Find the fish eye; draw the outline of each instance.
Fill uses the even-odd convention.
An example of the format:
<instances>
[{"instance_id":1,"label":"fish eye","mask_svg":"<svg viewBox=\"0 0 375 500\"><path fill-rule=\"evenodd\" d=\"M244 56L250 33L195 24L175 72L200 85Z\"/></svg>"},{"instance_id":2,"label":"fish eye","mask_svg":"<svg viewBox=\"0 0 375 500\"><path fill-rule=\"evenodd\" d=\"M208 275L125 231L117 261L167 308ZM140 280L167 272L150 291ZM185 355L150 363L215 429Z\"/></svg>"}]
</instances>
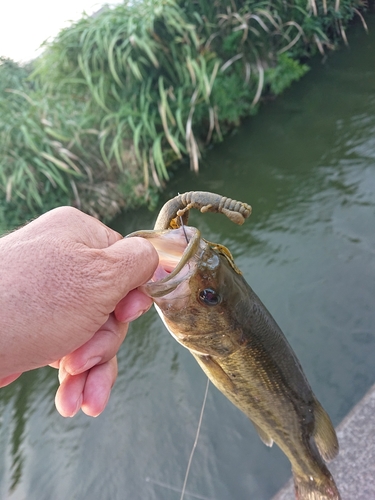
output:
<instances>
[{"instance_id":1,"label":"fish eye","mask_svg":"<svg viewBox=\"0 0 375 500\"><path fill-rule=\"evenodd\" d=\"M212 306L218 305L220 303L221 299L219 295L213 290L209 288L202 290L199 293L199 297L200 301L207 305Z\"/></svg>"}]
</instances>

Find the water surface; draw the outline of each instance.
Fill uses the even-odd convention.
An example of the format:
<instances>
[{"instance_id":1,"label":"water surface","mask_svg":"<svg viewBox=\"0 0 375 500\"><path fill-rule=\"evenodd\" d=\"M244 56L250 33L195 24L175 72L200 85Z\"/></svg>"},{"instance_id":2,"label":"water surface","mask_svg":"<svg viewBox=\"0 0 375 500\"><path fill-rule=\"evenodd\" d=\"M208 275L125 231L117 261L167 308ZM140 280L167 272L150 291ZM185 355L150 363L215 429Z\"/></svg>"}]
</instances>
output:
<instances>
[{"instance_id":1,"label":"water surface","mask_svg":"<svg viewBox=\"0 0 375 500\"><path fill-rule=\"evenodd\" d=\"M228 245L247 280L277 320L297 354L317 396L337 425L375 380L375 88L375 24L374 17L369 19L370 35L366 36L359 25L349 32L350 48L333 54L324 62L316 60L311 71L280 98L266 103L256 118L246 121L233 135L205 155L199 177L180 169L169 185L161 203L177 193L192 190L210 190L250 203L253 207L252 217L240 228L218 215L191 214L191 224L199 227L206 239ZM0 499L17 500L63 499L92 500L178 500L195 434L206 383L205 377L190 354L170 337L153 309L133 324L119 355L119 376L107 409L100 417L93 419L80 414L72 419L63 419L54 408L53 401L57 372L48 368L24 375L19 381L0 391ZM288 478L290 473L289 462L277 447L265 448L248 420L211 385L203 420L201 434L191 468L185 499L236 500L269 500ZM134 214L127 214L115 221L115 227L124 234L153 225L155 214L142 210Z\"/></svg>"}]
</instances>

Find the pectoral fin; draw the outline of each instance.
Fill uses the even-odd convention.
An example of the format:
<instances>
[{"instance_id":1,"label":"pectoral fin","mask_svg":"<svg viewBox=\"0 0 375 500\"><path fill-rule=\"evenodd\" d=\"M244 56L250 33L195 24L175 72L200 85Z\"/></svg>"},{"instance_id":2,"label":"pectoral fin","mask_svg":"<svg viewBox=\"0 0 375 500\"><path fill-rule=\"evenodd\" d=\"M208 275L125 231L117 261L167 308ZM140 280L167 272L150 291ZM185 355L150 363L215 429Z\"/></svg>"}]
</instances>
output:
<instances>
[{"instance_id":1,"label":"pectoral fin","mask_svg":"<svg viewBox=\"0 0 375 500\"><path fill-rule=\"evenodd\" d=\"M273 443L273 439L269 437L269 436L265 431L252 421L251 421L253 424L260 438L266 446L271 447L272 447Z\"/></svg>"},{"instance_id":2,"label":"pectoral fin","mask_svg":"<svg viewBox=\"0 0 375 500\"><path fill-rule=\"evenodd\" d=\"M191 351L191 352L205 373L215 386L222 392L226 395L237 392L235 386L230 378L220 365L214 360L211 356L199 355Z\"/></svg>"}]
</instances>

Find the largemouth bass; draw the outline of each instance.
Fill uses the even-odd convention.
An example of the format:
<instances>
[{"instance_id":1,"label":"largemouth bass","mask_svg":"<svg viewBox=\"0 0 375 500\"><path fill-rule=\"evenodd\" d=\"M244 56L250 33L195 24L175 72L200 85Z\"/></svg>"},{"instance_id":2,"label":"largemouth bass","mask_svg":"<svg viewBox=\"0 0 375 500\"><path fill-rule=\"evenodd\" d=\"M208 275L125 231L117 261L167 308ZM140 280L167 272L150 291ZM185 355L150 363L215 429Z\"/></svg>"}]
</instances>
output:
<instances>
[{"instance_id":1,"label":"largemouth bass","mask_svg":"<svg viewBox=\"0 0 375 500\"><path fill-rule=\"evenodd\" d=\"M148 239L159 253L159 265L152 280L143 287L143 291L152 297L159 314L173 337L190 351L213 384L233 403L249 417L263 442L270 447L274 441L290 459L294 479L296 498L306 500L340 500L340 494L325 463L336 456L339 448L335 431L329 417L315 396L292 349L276 322L258 297L244 279L227 248L202 239L198 229L186 225L190 208L222 213L238 224L242 224L252 211L250 206L212 193L191 192L175 197L162 208L153 230L133 232L130 236L140 236Z\"/></svg>"}]
</instances>

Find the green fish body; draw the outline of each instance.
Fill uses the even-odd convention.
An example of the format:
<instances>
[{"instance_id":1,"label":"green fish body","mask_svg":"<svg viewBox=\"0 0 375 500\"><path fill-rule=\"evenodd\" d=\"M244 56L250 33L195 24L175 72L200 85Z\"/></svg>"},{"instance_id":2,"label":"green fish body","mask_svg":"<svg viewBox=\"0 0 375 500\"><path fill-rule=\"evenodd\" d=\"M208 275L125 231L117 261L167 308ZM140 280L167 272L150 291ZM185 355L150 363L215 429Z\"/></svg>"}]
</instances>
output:
<instances>
[{"instance_id":1,"label":"green fish body","mask_svg":"<svg viewBox=\"0 0 375 500\"><path fill-rule=\"evenodd\" d=\"M236 266L230 253L225 247L205 241L197 229L188 226L178 227L179 217L185 216L184 207L190 205L178 195L166 217L159 217L154 231L137 232L130 235L147 237L159 252L160 264L153 280L142 288L152 297L160 316L175 339L190 351L211 381L226 397L249 417L264 443L270 447L274 441L291 461L297 500L340 500L340 495L325 462L334 458L338 452L338 443L334 428L327 414L313 393L297 358L281 330L267 309L245 280ZM209 211L224 212L215 204L202 202L213 201L208 196L212 193L200 193L199 201L192 206L199 207L210 205ZM245 206L249 216L251 209L247 204L236 205L234 201L229 210L239 210Z\"/></svg>"}]
</instances>

